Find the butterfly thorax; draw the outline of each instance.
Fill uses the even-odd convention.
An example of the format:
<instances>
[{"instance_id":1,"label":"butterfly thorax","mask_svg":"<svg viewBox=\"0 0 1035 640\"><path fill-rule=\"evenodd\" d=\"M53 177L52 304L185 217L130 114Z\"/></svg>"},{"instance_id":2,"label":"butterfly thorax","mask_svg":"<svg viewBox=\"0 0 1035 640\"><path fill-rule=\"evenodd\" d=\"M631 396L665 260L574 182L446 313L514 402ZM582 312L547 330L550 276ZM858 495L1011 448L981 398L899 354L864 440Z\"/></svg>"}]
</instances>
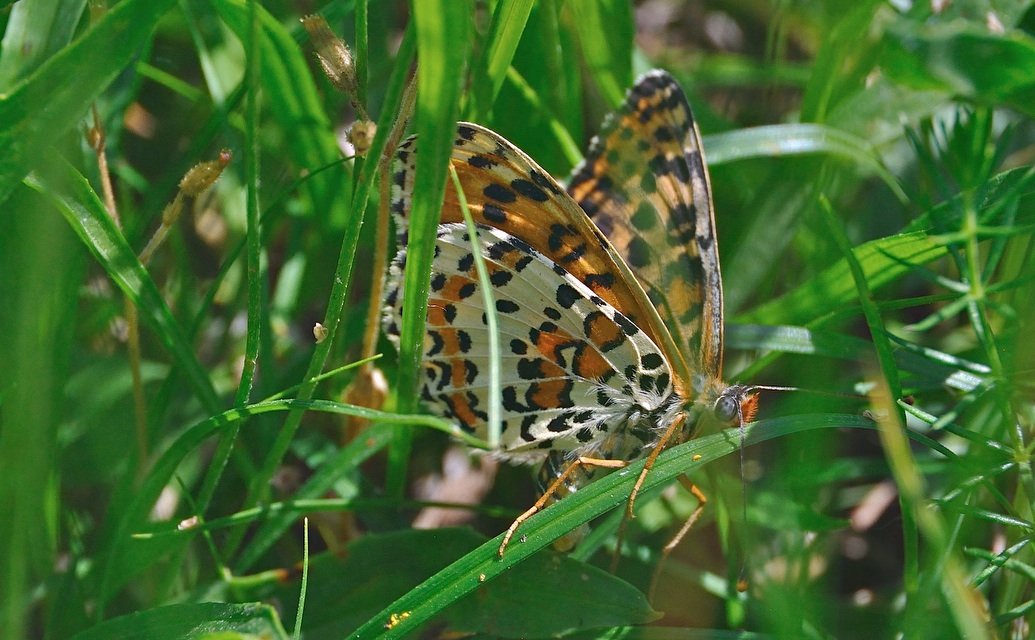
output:
<instances>
[{"instance_id":1,"label":"butterfly thorax","mask_svg":"<svg viewBox=\"0 0 1035 640\"><path fill-rule=\"evenodd\" d=\"M652 396L649 403L633 404L627 398L615 397L611 404L601 410L601 432L599 438L565 456L570 460L580 456L631 461L641 458L657 445L666 427L684 410L682 397L673 390L663 396Z\"/></svg>"}]
</instances>

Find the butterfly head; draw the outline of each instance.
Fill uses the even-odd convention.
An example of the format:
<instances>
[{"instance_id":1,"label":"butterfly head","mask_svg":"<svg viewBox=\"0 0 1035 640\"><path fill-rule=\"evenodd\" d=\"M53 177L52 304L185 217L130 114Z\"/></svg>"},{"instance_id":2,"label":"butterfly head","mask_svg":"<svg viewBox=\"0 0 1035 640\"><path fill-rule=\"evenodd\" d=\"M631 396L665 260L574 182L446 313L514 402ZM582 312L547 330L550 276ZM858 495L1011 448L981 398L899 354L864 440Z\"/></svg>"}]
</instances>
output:
<instances>
[{"instance_id":1,"label":"butterfly head","mask_svg":"<svg viewBox=\"0 0 1035 640\"><path fill-rule=\"evenodd\" d=\"M740 385L730 385L719 393L712 406L712 414L716 420L725 425L742 425L753 420L758 411L758 394L755 387Z\"/></svg>"}]
</instances>

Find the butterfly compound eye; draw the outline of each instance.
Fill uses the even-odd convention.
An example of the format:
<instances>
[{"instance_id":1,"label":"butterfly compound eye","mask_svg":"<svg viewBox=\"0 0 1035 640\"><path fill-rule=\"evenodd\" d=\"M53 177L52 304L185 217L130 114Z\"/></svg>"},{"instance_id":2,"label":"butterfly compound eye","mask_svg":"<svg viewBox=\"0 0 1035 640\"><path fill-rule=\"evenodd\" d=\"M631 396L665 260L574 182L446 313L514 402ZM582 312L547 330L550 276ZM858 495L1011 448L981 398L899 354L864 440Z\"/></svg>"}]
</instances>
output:
<instances>
[{"instance_id":1,"label":"butterfly compound eye","mask_svg":"<svg viewBox=\"0 0 1035 640\"><path fill-rule=\"evenodd\" d=\"M724 424L732 423L738 415L739 401L736 396L728 394L722 394L716 401L713 409L713 413L717 420Z\"/></svg>"}]
</instances>

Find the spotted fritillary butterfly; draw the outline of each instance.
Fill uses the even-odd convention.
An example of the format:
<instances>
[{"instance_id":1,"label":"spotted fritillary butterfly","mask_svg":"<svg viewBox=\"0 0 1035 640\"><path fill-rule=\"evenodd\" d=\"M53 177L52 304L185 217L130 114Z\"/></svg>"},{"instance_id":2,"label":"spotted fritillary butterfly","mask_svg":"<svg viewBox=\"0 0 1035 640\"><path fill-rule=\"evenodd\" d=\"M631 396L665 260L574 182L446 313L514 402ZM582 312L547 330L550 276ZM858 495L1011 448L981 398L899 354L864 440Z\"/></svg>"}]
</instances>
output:
<instances>
[{"instance_id":1,"label":"spotted fritillary butterfly","mask_svg":"<svg viewBox=\"0 0 1035 640\"><path fill-rule=\"evenodd\" d=\"M728 424L753 412L753 397L746 388L721 382L723 335L722 290L709 181L699 135L683 90L667 72L653 71L638 79L623 105L606 120L583 163L576 168L566 190L522 151L492 131L471 123L460 123L451 159L477 227L476 245L484 257L497 313L501 368L502 439L495 456L511 462L540 464L542 492L579 458L629 462L666 446L676 424L678 441L689 438L704 418ZM453 184L447 185L433 259L423 360L422 398L428 407L481 438L488 434L488 327L471 243ZM390 267L385 322L386 333L397 342L401 317L403 273L417 144L413 137L400 146L393 175L392 205L400 250ZM553 500L576 490L602 471L588 466L566 475Z\"/></svg>"}]
</instances>

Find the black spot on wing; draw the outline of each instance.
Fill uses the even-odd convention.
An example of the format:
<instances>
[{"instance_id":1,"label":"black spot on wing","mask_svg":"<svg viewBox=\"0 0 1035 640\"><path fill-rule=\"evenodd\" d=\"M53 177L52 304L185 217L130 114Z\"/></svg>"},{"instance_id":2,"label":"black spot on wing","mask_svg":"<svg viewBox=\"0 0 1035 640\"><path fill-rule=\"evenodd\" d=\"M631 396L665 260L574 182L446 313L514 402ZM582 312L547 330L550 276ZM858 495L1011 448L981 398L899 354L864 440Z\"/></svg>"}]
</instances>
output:
<instances>
[{"instance_id":1,"label":"black spot on wing","mask_svg":"<svg viewBox=\"0 0 1035 640\"><path fill-rule=\"evenodd\" d=\"M663 154L659 153L648 162L649 167L654 174L658 176L672 176L678 181L682 183L688 183L690 179L689 168L681 156L668 157Z\"/></svg>"},{"instance_id":2,"label":"black spot on wing","mask_svg":"<svg viewBox=\"0 0 1035 640\"><path fill-rule=\"evenodd\" d=\"M545 202L549 199L549 195L541 188L532 182L521 178L518 178L511 181L510 186L514 191L523 196L537 202Z\"/></svg>"},{"instance_id":3,"label":"black spot on wing","mask_svg":"<svg viewBox=\"0 0 1035 640\"><path fill-rule=\"evenodd\" d=\"M641 356L641 366L647 370L654 370L660 367L664 364L664 361L660 354L654 353L648 353Z\"/></svg>"},{"instance_id":4,"label":"black spot on wing","mask_svg":"<svg viewBox=\"0 0 1035 640\"><path fill-rule=\"evenodd\" d=\"M487 202L482 205L482 212L485 220L494 224L501 224L507 221L507 217L506 212L498 206L492 203Z\"/></svg>"},{"instance_id":5,"label":"black spot on wing","mask_svg":"<svg viewBox=\"0 0 1035 640\"><path fill-rule=\"evenodd\" d=\"M491 183L483 189L483 194L487 197L498 202L505 204L509 204L515 202L517 198L516 194L512 191L501 185L496 183Z\"/></svg>"},{"instance_id":6,"label":"black spot on wing","mask_svg":"<svg viewBox=\"0 0 1035 640\"><path fill-rule=\"evenodd\" d=\"M652 249L649 243L641 236L636 236L629 242L627 260L630 266L640 268L647 266L651 261L651 257Z\"/></svg>"},{"instance_id":7,"label":"black spot on wing","mask_svg":"<svg viewBox=\"0 0 1035 640\"><path fill-rule=\"evenodd\" d=\"M557 288L556 297L558 303L565 309L571 308L580 297L577 291L571 286L566 283L564 283Z\"/></svg>"},{"instance_id":8,"label":"black spot on wing","mask_svg":"<svg viewBox=\"0 0 1035 640\"><path fill-rule=\"evenodd\" d=\"M509 271L500 270L495 272L490 275L489 279L493 286L498 287L502 287L509 283L513 279L513 274Z\"/></svg>"},{"instance_id":9,"label":"black spot on wing","mask_svg":"<svg viewBox=\"0 0 1035 640\"><path fill-rule=\"evenodd\" d=\"M520 310L520 307L514 302L510 300L496 300L495 304L497 312L509 314L514 313Z\"/></svg>"},{"instance_id":10,"label":"black spot on wing","mask_svg":"<svg viewBox=\"0 0 1035 640\"><path fill-rule=\"evenodd\" d=\"M616 312L614 320L626 335L633 336L639 333L640 329L623 314Z\"/></svg>"},{"instance_id":11,"label":"black spot on wing","mask_svg":"<svg viewBox=\"0 0 1035 640\"><path fill-rule=\"evenodd\" d=\"M599 273L601 274L590 273L585 276L584 280L586 285L594 290L605 289L609 289L615 285L615 276L610 273Z\"/></svg>"},{"instance_id":12,"label":"black spot on wing","mask_svg":"<svg viewBox=\"0 0 1035 640\"><path fill-rule=\"evenodd\" d=\"M560 195L563 191L554 181L540 172L532 169L530 176L535 184L536 185L541 188L547 190L556 195Z\"/></svg>"},{"instance_id":13,"label":"black spot on wing","mask_svg":"<svg viewBox=\"0 0 1035 640\"><path fill-rule=\"evenodd\" d=\"M479 169L484 169L493 167L496 163L490 157L479 154L477 155L472 155L468 160L468 164Z\"/></svg>"}]
</instances>

